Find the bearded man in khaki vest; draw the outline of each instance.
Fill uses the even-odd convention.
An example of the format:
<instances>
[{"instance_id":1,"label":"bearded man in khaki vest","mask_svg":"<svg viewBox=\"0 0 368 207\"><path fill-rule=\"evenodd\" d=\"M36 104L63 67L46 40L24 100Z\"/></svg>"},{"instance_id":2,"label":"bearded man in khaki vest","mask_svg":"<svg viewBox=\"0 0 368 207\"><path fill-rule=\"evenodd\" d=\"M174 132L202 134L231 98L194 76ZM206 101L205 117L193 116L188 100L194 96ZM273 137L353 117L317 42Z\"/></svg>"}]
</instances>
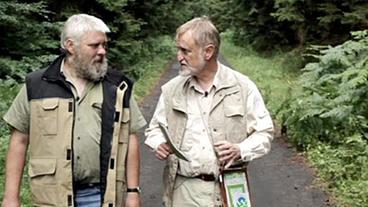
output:
<instances>
[{"instance_id":1,"label":"bearded man in khaki vest","mask_svg":"<svg viewBox=\"0 0 368 207\"><path fill-rule=\"evenodd\" d=\"M264 155L270 151L270 144L273 137L273 126L271 118L266 108L260 93L254 83L246 76L218 62L218 58L220 43L220 37L216 28L207 17L193 19L178 27L176 35L177 59L180 64L180 74L171 80L162 87L162 92L154 116L145 132L146 138L145 143L154 150L156 157L161 160L166 160L167 164L164 171L164 192L163 199L166 207L207 206L222 206L222 198L220 194L219 179L220 167L228 168L235 162L248 162ZM173 154L173 150L166 141L162 126L167 128L167 134L171 141L171 144L181 151L190 162L179 158Z\"/></svg>"},{"instance_id":2,"label":"bearded man in khaki vest","mask_svg":"<svg viewBox=\"0 0 368 207\"><path fill-rule=\"evenodd\" d=\"M2 207L21 206L19 195L27 148L29 148L29 161L28 165L32 200L34 206L60 206L97 207L101 206L112 207L118 207L123 206L136 207L140 206L139 183L139 142L136 132L146 124L132 95L133 87L133 82L118 71L107 67L107 33L111 31L101 19L85 14L72 15L65 23L61 35L61 46L64 52L45 68L28 74L24 85L3 119L13 128L7 157L6 172L6 183Z\"/></svg>"}]
</instances>

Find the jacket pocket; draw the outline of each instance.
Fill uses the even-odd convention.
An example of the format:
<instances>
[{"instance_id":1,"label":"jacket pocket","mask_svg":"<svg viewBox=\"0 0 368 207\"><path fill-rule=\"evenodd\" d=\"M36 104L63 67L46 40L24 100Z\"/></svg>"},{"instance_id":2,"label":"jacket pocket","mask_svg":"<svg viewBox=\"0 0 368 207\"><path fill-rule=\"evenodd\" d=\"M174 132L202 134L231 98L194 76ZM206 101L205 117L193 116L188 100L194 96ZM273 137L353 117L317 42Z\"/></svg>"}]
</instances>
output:
<instances>
[{"instance_id":1,"label":"jacket pocket","mask_svg":"<svg viewBox=\"0 0 368 207\"><path fill-rule=\"evenodd\" d=\"M126 145L128 142L129 137L130 119L130 114L129 109L123 109L123 115L121 121L121 127L120 132L119 143L121 144L125 143Z\"/></svg>"},{"instance_id":2,"label":"jacket pocket","mask_svg":"<svg viewBox=\"0 0 368 207\"><path fill-rule=\"evenodd\" d=\"M94 102L96 103L92 103L92 107L96 115L95 118L99 119L100 120L102 116L102 103Z\"/></svg>"},{"instance_id":3,"label":"jacket pocket","mask_svg":"<svg viewBox=\"0 0 368 207\"><path fill-rule=\"evenodd\" d=\"M232 94L230 94L225 97L224 102L224 112L226 117L232 117L239 116L243 117L245 113L245 107L246 107L241 98L240 94L236 93Z\"/></svg>"},{"instance_id":4,"label":"jacket pocket","mask_svg":"<svg viewBox=\"0 0 368 207\"><path fill-rule=\"evenodd\" d=\"M117 165L117 175L116 177L117 181L122 182L125 186L126 176L126 171L125 166L127 155L129 139L129 130L130 118L129 109L123 109L123 115L121 121L121 126L119 136L118 144Z\"/></svg>"},{"instance_id":5,"label":"jacket pocket","mask_svg":"<svg viewBox=\"0 0 368 207\"><path fill-rule=\"evenodd\" d=\"M116 198L116 206L124 206L123 203L123 202L125 203L126 196L126 192L127 186L125 180L124 180L117 178L116 187L116 193L117 191Z\"/></svg>"},{"instance_id":6,"label":"jacket pocket","mask_svg":"<svg viewBox=\"0 0 368 207\"><path fill-rule=\"evenodd\" d=\"M39 121L40 121L39 125L42 126L42 134L45 135L55 135L57 134L58 126L58 113L59 99L55 98L51 98L53 99L43 99L41 105L42 109L40 112L39 117Z\"/></svg>"},{"instance_id":7,"label":"jacket pocket","mask_svg":"<svg viewBox=\"0 0 368 207\"><path fill-rule=\"evenodd\" d=\"M58 198L60 197L58 191L58 187L55 176L56 172L56 159L30 159L29 166L29 170L28 168L30 178L31 194L32 200L35 206L57 206L60 202Z\"/></svg>"},{"instance_id":8,"label":"jacket pocket","mask_svg":"<svg viewBox=\"0 0 368 207\"><path fill-rule=\"evenodd\" d=\"M231 142L236 143L240 142L245 138L247 133L246 126L246 107L240 95L236 93L232 94L225 98L224 103L225 127L226 135L226 140L228 140Z\"/></svg>"},{"instance_id":9,"label":"jacket pocket","mask_svg":"<svg viewBox=\"0 0 368 207\"><path fill-rule=\"evenodd\" d=\"M55 174L56 172L56 159L30 159L29 164L29 175L32 183L37 184L56 184Z\"/></svg>"}]
</instances>

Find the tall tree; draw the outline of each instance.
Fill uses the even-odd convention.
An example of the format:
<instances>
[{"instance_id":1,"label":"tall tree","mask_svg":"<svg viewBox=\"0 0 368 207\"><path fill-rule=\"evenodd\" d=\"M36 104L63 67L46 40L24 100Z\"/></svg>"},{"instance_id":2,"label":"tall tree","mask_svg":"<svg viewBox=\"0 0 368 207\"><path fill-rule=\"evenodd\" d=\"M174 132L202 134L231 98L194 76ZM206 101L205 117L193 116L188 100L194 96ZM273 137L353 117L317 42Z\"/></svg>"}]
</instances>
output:
<instances>
[{"instance_id":1,"label":"tall tree","mask_svg":"<svg viewBox=\"0 0 368 207\"><path fill-rule=\"evenodd\" d=\"M41 66L43 62L49 61L50 57L42 55L47 51L52 53L56 53L58 46L58 42L53 41L51 37L56 37L58 34L58 25L48 23L50 11L46 10L46 6L43 2L33 3L19 3L16 1L0 1L0 74L0 79L12 78L18 80L22 79L22 76L36 67Z\"/></svg>"}]
</instances>

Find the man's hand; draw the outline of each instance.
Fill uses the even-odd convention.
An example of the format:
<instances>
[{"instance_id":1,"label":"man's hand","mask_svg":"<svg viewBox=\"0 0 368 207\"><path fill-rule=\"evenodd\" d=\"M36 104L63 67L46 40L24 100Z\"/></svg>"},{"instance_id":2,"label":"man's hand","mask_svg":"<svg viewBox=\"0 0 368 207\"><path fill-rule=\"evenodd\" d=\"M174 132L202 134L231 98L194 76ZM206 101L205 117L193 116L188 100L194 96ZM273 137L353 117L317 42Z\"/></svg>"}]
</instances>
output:
<instances>
[{"instance_id":1,"label":"man's hand","mask_svg":"<svg viewBox=\"0 0 368 207\"><path fill-rule=\"evenodd\" d=\"M140 207L140 194L136 192L128 192L127 195L126 200L125 207Z\"/></svg>"},{"instance_id":2,"label":"man's hand","mask_svg":"<svg viewBox=\"0 0 368 207\"><path fill-rule=\"evenodd\" d=\"M216 152L218 156L218 158L221 164L221 166L225 165L225 169L229 168L232 164L235 161L241 158L241 155L240 148L235 144L230 143L226 141L220 141L214 144Z\"/></svg>"},{"instance_id":3,"label":"man's hand","mask_svg":"<svg viewBox=\"0 0 368 207\"><path fill-rule=\"evenodd\" d=\"M155 152L155 156L160 160L166 160L168 157L172 152L172 151L169 146L169 145L165 143L161 143L163 144L160 144Z\"/></svg>"}]
</instances>

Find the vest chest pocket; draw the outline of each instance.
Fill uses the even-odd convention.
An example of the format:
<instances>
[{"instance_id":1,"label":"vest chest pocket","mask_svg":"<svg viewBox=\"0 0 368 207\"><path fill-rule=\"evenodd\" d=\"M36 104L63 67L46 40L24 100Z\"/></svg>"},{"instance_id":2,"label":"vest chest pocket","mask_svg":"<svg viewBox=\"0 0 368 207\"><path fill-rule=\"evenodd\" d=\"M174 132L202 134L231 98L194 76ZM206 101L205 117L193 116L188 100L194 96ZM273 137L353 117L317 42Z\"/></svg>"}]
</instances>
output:
<instances>
[{"instance_id":1,"label":"vest chest pocket","mask_svg":"<svg viewBox=\"0 0 368 207\"><path fill-rule=\"evenodd\" d=\"M38 126L38 130L39 128L42 135L56 135L58 130L58 117L59 99L55 98L51 98L53 99L44 99L39 103L40 105L38 108L35 122L34 123Z\"/></svg>"},{"instance_id":2,"label":"vest chest pocket","mask_svg":"<svg viewBox=\"0 0 368 207\"><path fill-rule=\"evenodd\" d=\"M231 96L224 100L224 110L226 130L226 139L231 141L237 143L241 141L245 138L247 133L246 128L245 106L241 100L242 99L238 96Z\"/></svg>"}]
</instances>

